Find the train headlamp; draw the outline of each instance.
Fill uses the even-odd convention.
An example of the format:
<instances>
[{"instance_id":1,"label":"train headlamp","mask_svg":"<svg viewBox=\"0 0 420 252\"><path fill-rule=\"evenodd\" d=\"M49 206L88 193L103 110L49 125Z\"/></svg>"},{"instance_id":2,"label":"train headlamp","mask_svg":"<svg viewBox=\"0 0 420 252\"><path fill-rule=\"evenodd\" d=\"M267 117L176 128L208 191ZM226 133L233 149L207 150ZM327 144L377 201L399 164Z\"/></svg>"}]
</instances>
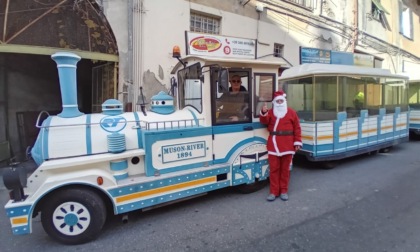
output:
<instances>
[{"instance_id":1,"label":"train headlamp","mask_svg":"<svg viewBox=\"0 0 420 252\"><path fill-rule=\"evenodd\" d=\"M27 182L27 175L26 170L22 167L12 167L8 169L6 169L3 173L3 182L5 186L8 190L12 190L10 192L10 199L14 200L15 201L20 201L24 199L25 197L23 187L25 187Z\"/></svg>"}]
</instances>

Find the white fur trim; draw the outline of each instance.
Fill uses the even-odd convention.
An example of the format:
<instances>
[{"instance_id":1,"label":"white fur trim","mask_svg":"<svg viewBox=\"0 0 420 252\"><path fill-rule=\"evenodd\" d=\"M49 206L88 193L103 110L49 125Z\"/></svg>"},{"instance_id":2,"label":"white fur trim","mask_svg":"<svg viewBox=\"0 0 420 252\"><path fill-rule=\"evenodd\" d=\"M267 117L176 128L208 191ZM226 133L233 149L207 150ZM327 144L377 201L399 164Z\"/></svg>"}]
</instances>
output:
<instances>
[{"instance_id":1,"label":"white fur trim","mask_svg":"<svg viewBox=\"0 0 420 252\"><path fill-rule=\"evenodd\" d=\"M279 153L279 151L276 140L276 135L274 135L273 134L272 139L276 153ZM278 123L279 125L280 118L276 118L276 121L273 129L275 129L273 130L277 129Z\"/></svg>"},{"instance_id":2,"label":"white fur trim","mask_svg":"<svg viewBox=\"0 0 420 252\"><path fill-rule=\"evenodd\" d=\"M289 151L281 152L277 152L269 151L268 154L276 156L283 156L291 154L294 155L295 153L295 151Z\"/></svg>"},{"instance_id":3,"label":"white fur trim","mask_svg":"<svg viewBox=\"0 0 420 252\"><path fill-rule=\"evenodd\" d=\"M286 101L286 99L285 95L279 96L281 95L274 97L273 101L271 102L274 102L281 99L285 101Z\"/></svg>"},{"instance_id":4,"label":"white fur trim","mask_svg":"<svg viewBox=\"0 0 420 252\"><path fill-rule=\"evenodd\" d=\"M302 143L300 142L294 142L294 146L302 146Z\"/></svg>"}]
</instances>

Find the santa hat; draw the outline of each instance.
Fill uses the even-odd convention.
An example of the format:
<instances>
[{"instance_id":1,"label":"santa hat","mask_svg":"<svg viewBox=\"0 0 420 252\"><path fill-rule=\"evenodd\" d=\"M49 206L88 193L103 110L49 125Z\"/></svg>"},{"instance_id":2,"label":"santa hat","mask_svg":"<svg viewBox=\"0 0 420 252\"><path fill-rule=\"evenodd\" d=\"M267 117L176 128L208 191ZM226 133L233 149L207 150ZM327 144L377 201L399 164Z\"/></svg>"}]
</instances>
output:
<instances>
[{"instance_id":1,"label":"santa hat","mask_svg":"<svg viewBox=\"0 0 420 252\"><path fill-rule=\"evenodd\" d=\"M281 91L277 91L274 93L274 97L273 102L275 102L277 100L283 99L281 100L286 101L286 93L283 92L285 91L279 90Z\"/></svg>"}]
</instances>

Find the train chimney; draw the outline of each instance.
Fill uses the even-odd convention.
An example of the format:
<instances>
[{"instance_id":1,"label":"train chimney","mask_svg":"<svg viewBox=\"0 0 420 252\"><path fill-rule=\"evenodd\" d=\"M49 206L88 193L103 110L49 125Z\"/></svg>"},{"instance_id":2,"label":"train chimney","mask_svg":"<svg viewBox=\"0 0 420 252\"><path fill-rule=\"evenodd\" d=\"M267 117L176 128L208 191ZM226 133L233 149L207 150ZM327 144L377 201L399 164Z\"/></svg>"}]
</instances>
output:
<instances>
[{"instance_id":1,"label":"train chimney","mask_svg":"<svg viewBox=\"0 0 420 252\"><path fill-rule=\"evenodd\" d=\"M57 63L62 101L63 111L57 116L65 118L70 118L79 116L84 114L79 111L77 101L77 89L76 76L77 62L80 61L81 57L75 54L66 52L58 52L51 56L53 60Z\"/></svg>"}]
</instances>

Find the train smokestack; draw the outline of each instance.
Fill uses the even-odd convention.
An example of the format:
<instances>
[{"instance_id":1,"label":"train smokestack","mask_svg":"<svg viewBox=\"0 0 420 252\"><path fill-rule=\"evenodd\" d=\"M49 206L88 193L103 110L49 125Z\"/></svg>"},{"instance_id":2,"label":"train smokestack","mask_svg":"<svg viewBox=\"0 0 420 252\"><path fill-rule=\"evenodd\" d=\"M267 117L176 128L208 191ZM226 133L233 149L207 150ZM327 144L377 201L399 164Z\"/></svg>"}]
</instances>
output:
<instances>
[{"instance_id":1,"label":"train smokestack","mask_svg":"<svg viewBox=\"0 0 420 252\"><path fill-rule=\"evenodd\" d=\"M60 117L69 118L76 117L84 114L79 111L77 101L77 89L76 76L77 62L80 61L81 57L75 54L66 52L58 52L51 56L53 60L57 63L62 101L62 105L63 109L61 113L57 115Z\"/></svg>"}]
</instances>

